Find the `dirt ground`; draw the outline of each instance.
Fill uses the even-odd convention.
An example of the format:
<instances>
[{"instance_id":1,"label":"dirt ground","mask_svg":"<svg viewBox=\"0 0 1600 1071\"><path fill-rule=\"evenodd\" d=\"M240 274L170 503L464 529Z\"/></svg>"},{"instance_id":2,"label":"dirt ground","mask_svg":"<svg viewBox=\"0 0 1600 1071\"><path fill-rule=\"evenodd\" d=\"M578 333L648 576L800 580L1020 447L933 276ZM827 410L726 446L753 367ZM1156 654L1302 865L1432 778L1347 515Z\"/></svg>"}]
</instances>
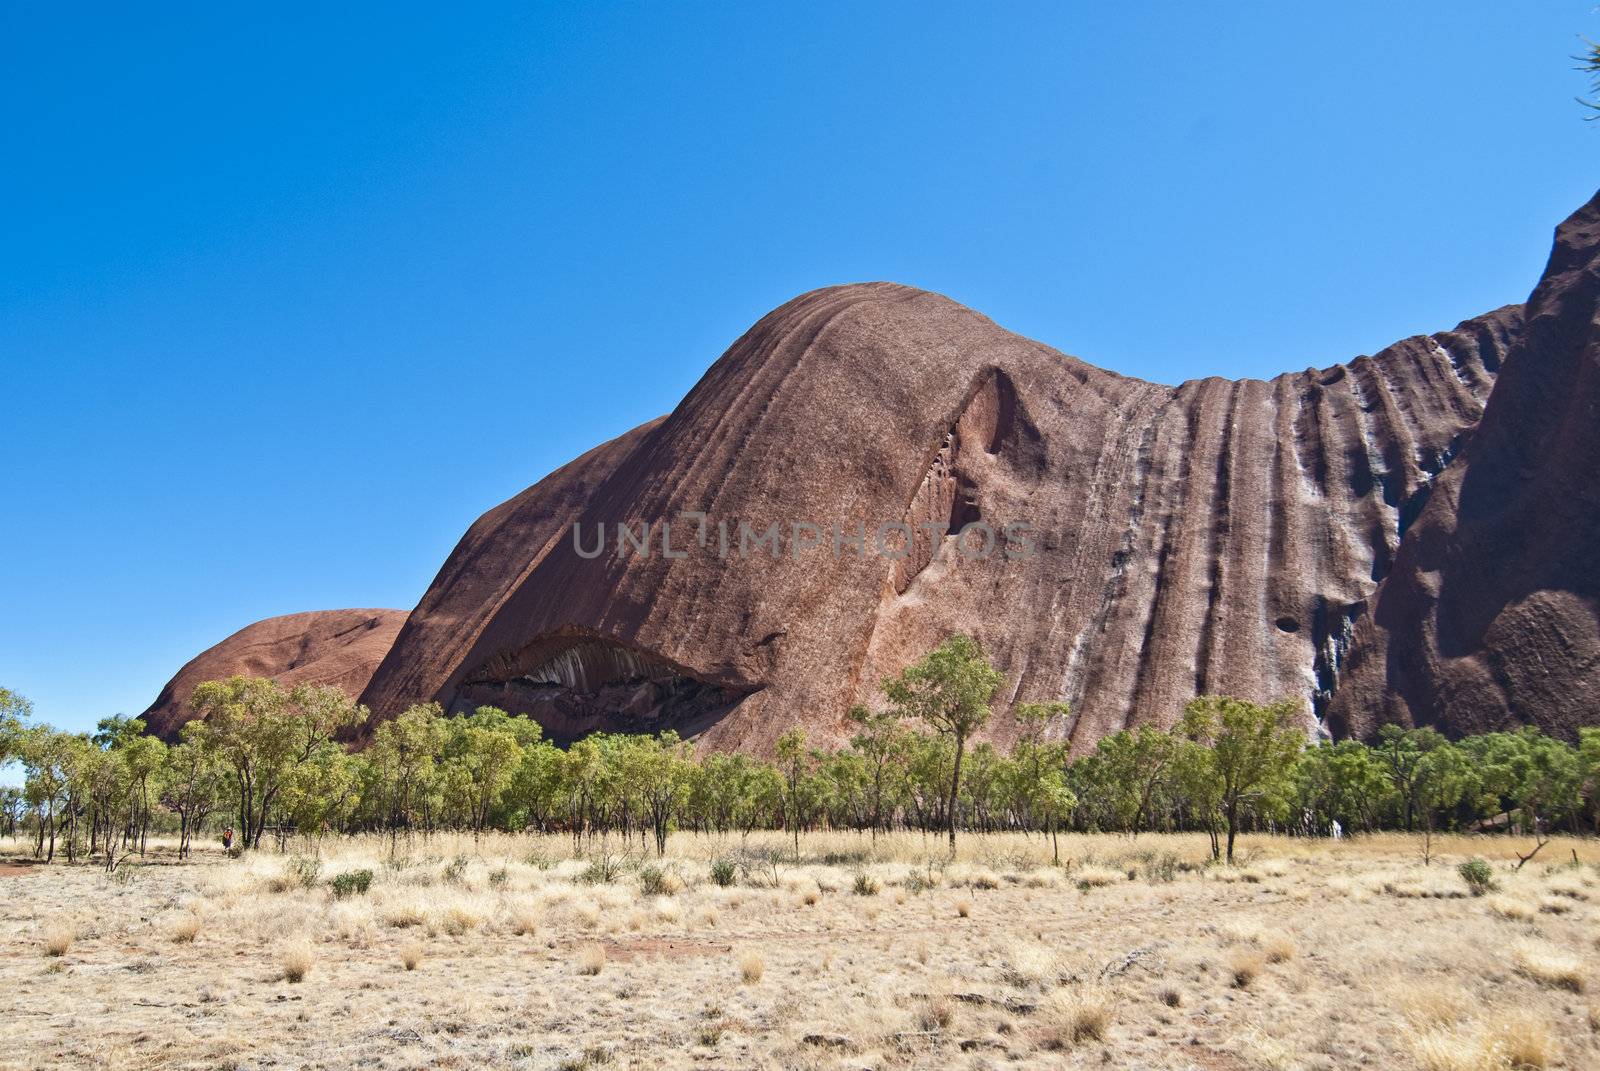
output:
<instances>
[{"instance_id":1,"label":"dirt ground","mask_svg":"<svg viewBox=\"0 0 1600 1071\"><path fill-rule=\"evenodd\" d=\"M1501 838L1437 838L1427 867L1420 839L1391 835L1339 842L1247 837L1238 867L1208 866L1201 836L1063 837L1059 867L1039 837L964 837L957 861L945 861L936 839L825 834L803 838L798 866L778 835L752 836L730 887L711 881L711 860L740 854L741 842L674 835L665 862L613 840L598 867L558 837L437 838L409 843L360 838L230 860L210 845L192 862L177 865L167 844L112 879L94 866L23 866L30 844L0 840L0 982L7 1033L0 1068L681 1068L1003 1068L1340 1069L1356 1067L1481 1071L1515 1067L1600 1068L1600 843L1556 840L1518 872L1513 851L1529 845ZM1472 897L1455 864L1475 854L1492 861L1496 890ZM329 879L371 869L371 889L338 897Z\"/></svg>"}]
</instances>

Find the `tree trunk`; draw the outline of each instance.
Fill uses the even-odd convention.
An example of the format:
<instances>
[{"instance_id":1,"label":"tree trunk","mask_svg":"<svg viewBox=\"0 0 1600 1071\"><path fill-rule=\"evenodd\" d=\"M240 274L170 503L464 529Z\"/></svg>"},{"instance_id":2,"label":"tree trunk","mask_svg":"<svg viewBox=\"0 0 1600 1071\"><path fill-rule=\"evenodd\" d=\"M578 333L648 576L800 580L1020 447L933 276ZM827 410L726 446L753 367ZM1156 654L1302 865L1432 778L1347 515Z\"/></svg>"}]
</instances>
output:
<instances>
[{"instance_id":1,"label":"tree trunk","mask_svg":"<svg viewBox=\"0 0 1600 1071\"><path fill-rule=\"evenodd\" d=\"M956 844L956 810L965 740L965 735L958 733L956 737L956 745L951 786L948 799L947 813L948 827L948 839L951 856L954 856Z\"/></svg>"}]
</instances>

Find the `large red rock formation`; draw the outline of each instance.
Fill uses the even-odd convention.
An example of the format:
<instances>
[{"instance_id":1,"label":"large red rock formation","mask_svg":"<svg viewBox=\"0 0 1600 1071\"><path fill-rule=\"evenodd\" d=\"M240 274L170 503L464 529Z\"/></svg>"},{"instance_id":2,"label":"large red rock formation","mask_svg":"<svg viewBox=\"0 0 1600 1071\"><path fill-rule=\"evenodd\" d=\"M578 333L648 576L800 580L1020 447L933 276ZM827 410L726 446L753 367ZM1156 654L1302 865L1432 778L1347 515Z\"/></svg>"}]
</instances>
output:
<instances>
[{"instance_id":1,"label":"large red rock formation","mask_svg":"<svg viewBox=\"0 0 1600 1071\"><path fill-rule=\"evenodd\" d=\"M1559 227L1549 266L1526 307L1526 325L1506 357L1504 369L1480 425L1460 459L1440 477L1402 543L1394 571L1381 585L1371 617L1360 624L1330 714L1337 731L1366 735L1382 722L1430 724L1457 735L1531 724L1571 737L1579 725L1600 724L1600 380L1600 200L1598 196Z\"/></svg>"},{"instance_id":2,"label":"large red rock formation","mask_svg":"<svg viewBox=\"0 0 1600 1071\"><path fill-rule=\"evenodd\" d=\"M288 687L298 684L336 685L356 697L366 688L376 666L392 645L407 616L403 610L363 609L298 613L266 619L246 627L195 657L165 686L153 704L141 715L151 732L170 739L189 718L188 702L198 684L235 675L272 677Z\"/></svg>"},{"instance_id":3,"label":"large red rock formation","mask_svg":"<svg viewBox=\"0 0 1600 1071\"><path fill-rule=\"evenodd\" d=\"M1170 724L1194 693L1300 697L1337 732L1369 732L1380 720L1428 721L1458 732L1529 721L1564 731L1600 710L1600 631L1596 611L1600 510L1591 473L1600 459L1596 332L1598 210L1593 203L1568 222L1528 313L1514 305L1351 362L1262 381L1206 379L1172 388L1120 377L1005 331L977 313L931 293L885 283L819 289L773 311L736 342L671 414L595 449L476 521L390 646L380 634L342 654L353 690L381 656L361 696L380 718L427 699L459 711L487 702L537 717L558 740L591 731L678 729L715 747L763 749L795 723L821 738L842 736L844 710L953 630L974 632L1006 676L992 735L1005 742L1015 701L1067 699L1079 747L1130 723ZM986 558L960 554L961 539L918 526L979 523L993 535ZM250 629L184 668L191 680L248 670L219 655ZM276 654L260 672L292 672L306 661ZM285 651L297 643L281 618L271 629ZM619 546L619 524L649 552ZM170 713L184 675L157 702ZM899 558L874 548L880 526Z\"/></svg>"},{"instance_id":4,"label":"large red rock formation","mask_svg":"<svg viewBox=\"0 0 1600 1071\"><path fill-rule=\"evenodd\" d=\"M536 716L560 739L594 729L680 728L716 746L762 748L796 722L833 736L849 703L873 697L877 683L957 628L975 633L1007 677L994 734L1005 739L1014 700L1068 699L1079 713L1073 736L1082 743L1135 721L1171 722L1195 692L1326 697L1332 654L1393 560L1405 506L1445 466L1475 422L1520 318L1508 307L1441 334L1408 339L1372 357L1264 382L1210 379L1168 388L1107 373L1002 329L975 312L928 292L880 282L808 293L763 318L718 361L671 415L595 450L477 521L447 562L362 697L381 716L434 697L456 710L489 703ZM987 561L961 557L955 536L920 537L904 561L834 547L828 528L872 533L887 522L980 521L994 528L998 549ZM781 553L737 556L739 521L758 534L778 523ZM651 554L617 554L617 524L651 526ZM793 552L796 521L820 526L822 546ZM605 553L586 559L574 544L574 522L588 551L604 528ZM707 517L704 547L686 511ZM663 555L661 521L681 558ZM722 521L733 553L718 554Z\"/></svg>"}]
</instances>

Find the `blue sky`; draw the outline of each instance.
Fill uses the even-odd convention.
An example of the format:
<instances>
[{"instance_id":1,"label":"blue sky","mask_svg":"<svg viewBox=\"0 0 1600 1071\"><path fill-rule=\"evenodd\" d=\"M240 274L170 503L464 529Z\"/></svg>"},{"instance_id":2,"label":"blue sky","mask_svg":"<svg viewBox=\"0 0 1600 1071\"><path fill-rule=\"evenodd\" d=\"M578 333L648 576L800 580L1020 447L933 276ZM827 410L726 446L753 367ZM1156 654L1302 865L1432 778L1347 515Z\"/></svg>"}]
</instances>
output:
<instances>
[{"instance_id":1,"label":"blue sky","mask_svg":"<svg viewBox=\"0 0 1600 1071\"><path fill-rule=\"evenodd\" d=\"M411 607L470 520L593 444L668 410L749 323L795 294L829 283L888 278L944 292L1015 330L1117 371L1171 383L1203 375L1259 376L1342 360L1527 296L1557 222L1595 191L1600 125L1582 122L1579 35L1600 36L1593 0L1531 4L1006 4L980 20L969 5L886 4L549 6L341 5L314 14L210 5L9 5L0 16L0 367L5 419L0 448L0 682L35 699L41 717L71 729L145 707L179 664L240 626L275 613L348 606Z\"/></svg>"}]
</instances>

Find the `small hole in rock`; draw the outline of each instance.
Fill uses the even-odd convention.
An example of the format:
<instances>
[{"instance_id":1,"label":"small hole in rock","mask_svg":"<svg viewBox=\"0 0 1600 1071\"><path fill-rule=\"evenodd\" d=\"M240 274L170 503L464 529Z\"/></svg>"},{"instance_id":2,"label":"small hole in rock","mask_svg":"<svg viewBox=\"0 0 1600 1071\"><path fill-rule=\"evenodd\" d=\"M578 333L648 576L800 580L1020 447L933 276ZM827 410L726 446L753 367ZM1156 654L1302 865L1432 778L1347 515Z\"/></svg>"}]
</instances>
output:
<instances>
[{"instance_id":1,"label":"small hole in rock","mask_svg":"<svg viewBox=\"0 0 1600 1071\"><path fill-rule=\"evenodd\" d=\"M1277 628L1281 631L1287 633L1293 633L1298 631L1300 626L1298 622L1294 617L1284 616L1278 618L1275 623Z\"/></svg>"}]
</instances>

